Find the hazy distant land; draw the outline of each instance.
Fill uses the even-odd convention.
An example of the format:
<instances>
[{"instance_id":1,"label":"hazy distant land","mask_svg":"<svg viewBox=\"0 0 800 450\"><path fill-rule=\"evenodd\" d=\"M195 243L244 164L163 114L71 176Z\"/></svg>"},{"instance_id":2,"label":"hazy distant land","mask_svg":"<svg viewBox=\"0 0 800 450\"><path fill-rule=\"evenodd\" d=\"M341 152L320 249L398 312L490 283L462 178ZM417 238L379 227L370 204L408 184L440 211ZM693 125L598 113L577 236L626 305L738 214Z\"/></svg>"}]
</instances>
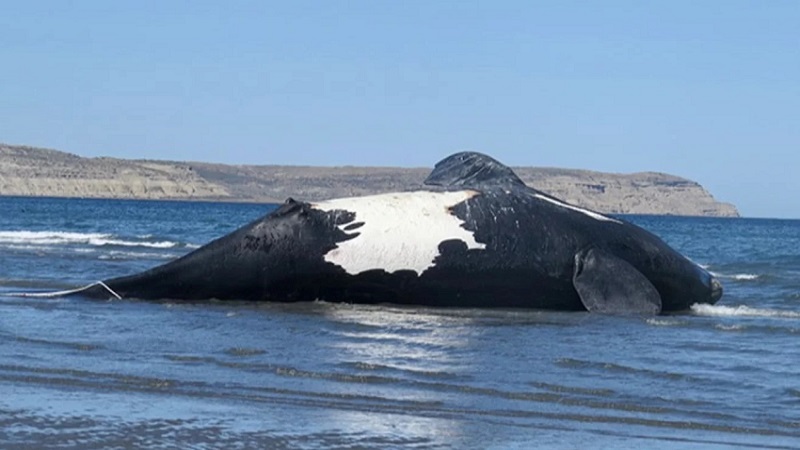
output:
<instances>
[{"instance_id":1,"label":"hazy distant land","mask_svg":"<svg viewBox=\"0 0 800 450\"><path fill-rule=\"evenodd\" d=\"M432 168L359 167L331 167L227 165L206 163L100 158L87 158L54 150L0 144L0 195L140 199L169 199L233 201L279 203L290 197L300 200L314 200L413 189L419 187ZM607 213L616 213L735 217L739 213L734 205L717 201L699 183L675 176L661 173L614 174L572 169L517 167L514 171L529 185L574 204Z\"/></svg>"}]
</instances>

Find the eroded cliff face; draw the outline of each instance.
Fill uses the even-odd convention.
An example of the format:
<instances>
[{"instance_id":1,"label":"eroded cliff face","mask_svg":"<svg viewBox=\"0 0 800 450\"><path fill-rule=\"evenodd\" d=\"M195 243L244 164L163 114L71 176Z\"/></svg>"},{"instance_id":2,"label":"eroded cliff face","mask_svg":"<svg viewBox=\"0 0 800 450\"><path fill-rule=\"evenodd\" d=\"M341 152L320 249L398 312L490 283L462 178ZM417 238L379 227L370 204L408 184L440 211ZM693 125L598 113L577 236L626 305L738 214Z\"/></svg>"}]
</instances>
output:
<instances>
[{"instance_id":1,"label":"eroded cliff face","mask_svg":"<svg viewBox=\"0 0 800 450\"><path fill-rule=\"evenodd\" d=\"M106 198L167 199L281 202L290 197L305 200L313 200L405 190L418 188L431 169L425 168L258 166L240 166L189 162L123 160L110 158L85 158L58 151L0 144L0 195ZM660 214L733 217L739 214L732 204L718 202L698 183L671 175L655 173L614 174L577 170L523 167L514 169L527 184L576 205L607 213Z\"/></svg>"},{"instance_id":2,"label":"eroded cliff face","mask_svg":"<svg viewBox=\"0 0 800 450\"><path fill-rule=\"evenodd\" d=\"M25 147L0 145L0 195L71 197L104 198L170 199L187 198L224 198L230 196L224 187L210 183L194 173L188 165L156 162L132 161L107 158L84 158L63 152Z\"/></svg>"},{"instance_id":3,"label":"eroded cliff face","mask_svg":"<svg viewBox=\"0 0 800 450\"><path fill-rule=\"evenodd\" d=\"M524 182L568 202L608 213L617 213L729 217L738 217L739 213L734 205L717 201L712 195L696 182L668 174L650 172L629 174L614 174L577 170L523 168L519 171Z\"/></svg>"}]
</instances>

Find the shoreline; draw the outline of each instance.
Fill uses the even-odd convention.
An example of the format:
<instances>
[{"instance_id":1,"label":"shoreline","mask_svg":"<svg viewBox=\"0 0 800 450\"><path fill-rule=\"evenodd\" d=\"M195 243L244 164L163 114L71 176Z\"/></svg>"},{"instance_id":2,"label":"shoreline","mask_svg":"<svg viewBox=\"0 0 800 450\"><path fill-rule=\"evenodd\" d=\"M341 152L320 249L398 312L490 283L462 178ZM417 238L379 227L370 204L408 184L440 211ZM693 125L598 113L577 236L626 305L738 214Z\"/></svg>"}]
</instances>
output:
<instances>
[{"instance_id":1,"label":"shoreline","mask_svg":"<svg viewBox=\"0 0 800 450\"><path fill-rule=\"evenodd\" d=\"M210 201L240 203L282 203L288 198L310 201L430 188L421 185L431 168L408 168L341 166L335 167L256 165L232 165L197 162L116 159L107 157L89 158L54 150L0 144L0 195L30 197ZM515 171L526 184L574 205L607 214L635 214L704 217L740 217L735 205L718 201L697 182L672 175L652 172L621 174L599 172L577 169L514 167Z\"/></svg>"}]
</instances>

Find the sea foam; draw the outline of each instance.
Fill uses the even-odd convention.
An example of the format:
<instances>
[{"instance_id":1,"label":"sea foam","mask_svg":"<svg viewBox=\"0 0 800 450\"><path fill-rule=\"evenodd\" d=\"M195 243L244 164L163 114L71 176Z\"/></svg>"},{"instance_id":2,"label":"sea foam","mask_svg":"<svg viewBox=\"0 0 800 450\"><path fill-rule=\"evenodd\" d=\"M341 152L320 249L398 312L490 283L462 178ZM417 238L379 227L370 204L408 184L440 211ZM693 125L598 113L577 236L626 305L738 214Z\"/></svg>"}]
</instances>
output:
<instances>
[{"instance_id":1,"label":"sea foam","mask_svg":"<svg viewBox=\"0 0 800 450\"><path fill-rule=\"evenodd\" d=\"M107 246L130 247L141 247L157 249L166 249L179 247L198 248L194 245L162 240L158 241L147 240L140 237L138 240L116 236L106 233L86 233L55 231L0 231L0 244L4 244L8 247L13 246L43 246L66 245L85 245L98 247Z\"/></svg>"},{"instance_id":2,"label":"sea foam","mask_svg":"<svg viewBox=\"0 0 800 450\"><path fill-rule=\"evenodd\" d=\"M695 304L691 306L692 312L697 315L706 316L731 317L772 317L779 318L800 319L800 312L796 311L790 311L770 309L754 308L742 305L740 306L730 306L699 304Z\"/></svg>"}]
</instances>

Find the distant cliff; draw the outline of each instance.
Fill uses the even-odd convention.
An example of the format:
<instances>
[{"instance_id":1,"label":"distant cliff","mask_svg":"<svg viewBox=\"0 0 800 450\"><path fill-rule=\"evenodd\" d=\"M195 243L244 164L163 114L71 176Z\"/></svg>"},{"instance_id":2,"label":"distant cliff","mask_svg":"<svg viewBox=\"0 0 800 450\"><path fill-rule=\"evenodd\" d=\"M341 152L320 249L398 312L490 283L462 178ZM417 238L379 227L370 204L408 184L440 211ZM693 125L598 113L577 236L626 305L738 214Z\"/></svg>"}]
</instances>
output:
<instances>
[{"instance_id":1,"label":"distant cliff","mask_svg":"<svg viewBox=\"0 0 800 450\"><path fill-rule=\"evenodd\" d=\"M0 144L0 195L105 198L222 200L232 201L281 202L288 197L305 200L315 200L411 189L419 187L431 168L351 167L252 166L104 158L88 158L53 150ZM527 184L571 203L606 213L661 214L699 216L739 216L735 206L717 201L698 183L675 176L658 173L615 174L568 169L520 167L514 169Z\"/></svg>"}]
</instances>

